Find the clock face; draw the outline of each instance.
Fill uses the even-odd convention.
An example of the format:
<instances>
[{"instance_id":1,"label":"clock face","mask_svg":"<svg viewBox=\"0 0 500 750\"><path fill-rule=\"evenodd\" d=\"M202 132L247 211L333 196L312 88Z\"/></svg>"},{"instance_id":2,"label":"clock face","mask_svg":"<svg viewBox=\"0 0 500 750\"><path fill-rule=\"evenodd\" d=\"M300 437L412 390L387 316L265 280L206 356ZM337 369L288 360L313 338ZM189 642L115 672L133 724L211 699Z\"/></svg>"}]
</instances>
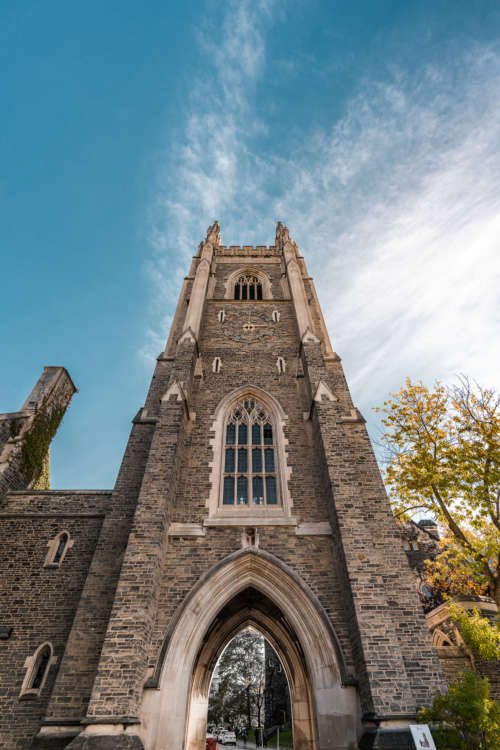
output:
<instances>
[{"instance_id":1,"label":"clock face","mask_svg":"<svg viewBox=\"0 0 500 750\"><path fill-rule=\"evenodd\" d=\"M244 344L252 347L256 347L261 344L272 340L276 333L277 325L268 314L256 307L246 305L238 310L233 307L226 311L226 316L222 328L225 337L237 343Z\"/></svg>"}]
</instances>

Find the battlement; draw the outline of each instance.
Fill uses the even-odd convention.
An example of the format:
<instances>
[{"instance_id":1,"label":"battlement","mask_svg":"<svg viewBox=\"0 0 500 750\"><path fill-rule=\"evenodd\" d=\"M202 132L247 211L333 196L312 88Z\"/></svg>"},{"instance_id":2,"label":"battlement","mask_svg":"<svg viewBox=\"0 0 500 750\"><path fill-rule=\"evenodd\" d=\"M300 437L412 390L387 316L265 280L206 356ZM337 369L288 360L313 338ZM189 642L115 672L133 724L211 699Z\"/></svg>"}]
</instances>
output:
<instances>
[{"instance_id":1,"label":"battlement","mask_svg":"<svg viewBox=\"0 0 500 750\"><path fill-rule=\"evenodd\" d=\"M280 255L280 251L274 245L270 246L237 246L235 245L227 246L222 245L218 247L217 246L216 255L232 256L255 257L278 256Z\"/></svg>"}]
</instances>

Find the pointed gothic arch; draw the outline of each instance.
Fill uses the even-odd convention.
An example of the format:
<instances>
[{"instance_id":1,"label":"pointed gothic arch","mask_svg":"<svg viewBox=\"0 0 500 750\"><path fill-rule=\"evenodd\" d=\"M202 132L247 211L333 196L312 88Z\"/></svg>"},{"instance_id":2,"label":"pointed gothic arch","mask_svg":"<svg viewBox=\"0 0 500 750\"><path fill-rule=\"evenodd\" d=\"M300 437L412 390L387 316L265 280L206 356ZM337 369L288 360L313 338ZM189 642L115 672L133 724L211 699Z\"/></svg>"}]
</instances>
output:
<instances>
[{"instance_id":1,"label":"pointed gothic arch","mask_svg":"<svg viewBox=\"0 0 500 750\"><path fill-rule=\"evenodd\" d=\"M229 275L225 282L225 286L224 299L235 299L234 292L235 286L240 278L244 277L255 278L262 287L262 300L268 300L273 299L272 293L271 280L262 270L253 266L243 266L238 269ZM254 301L249 299L245 301Z\"/></svg>"},{"instance_id":2,"label":"pointed gothic arch","mask_svg":"<svg viewBox=\"0 0 500 750\"><path fill-rule=\"evenodd\" d=\"M207 707L211 673L222 650L235 635L250 624L259 630L275 649L285 668L290 690L295 750L318 750L330 747L341 747L356 739L357 694L348 677L340 644L323 608L309 588L279 559L254 547L248 547L230 555L215 566L199 581L179 609L166 636L154 675L147 685L156 690L145 690L143 710L148 728L145 745L155 750L163 750L164 739L168 733L169 747L199 750L204 748Z\"/></svg>"},{"instance_id":3,"label":"pointed gothic arch","mask_svg":"<svg viewBox=\"0 0 500 750\"><path fill-rule=\"evenodd\" d=\"M263 406L269 415L273 429L273 447L275 448L277 488L280 503L273 506L261 506L257 511L262 515L278 515L291 519L291 513L293 504L289 489L289 481L291 473L287 458L287 449L288 441L283 431L288 418L280 404L271 394L259 387L252 384L245 384L231 391L224 396L215 409L214 418L211 428L214 436L209 440L213 451L213 458L211 463L210 490L206 504L209 510L209 517L234 515L235 510L232 506L224 507L221 503L223 475L223 468L224 432L228 416L236 405L242 402L254 400ZM245 515L254 516L256 511L249 503L246 508L239 508L236 513L240 519Z\"/></svg>"}]
</instances>

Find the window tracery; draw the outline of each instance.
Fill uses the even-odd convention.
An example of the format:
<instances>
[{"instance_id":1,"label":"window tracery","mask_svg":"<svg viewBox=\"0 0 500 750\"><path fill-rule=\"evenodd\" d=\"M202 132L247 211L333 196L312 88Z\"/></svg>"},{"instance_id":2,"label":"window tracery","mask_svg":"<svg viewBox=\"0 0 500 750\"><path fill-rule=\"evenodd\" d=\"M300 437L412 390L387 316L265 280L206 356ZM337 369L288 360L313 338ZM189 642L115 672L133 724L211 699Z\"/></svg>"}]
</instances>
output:
<instances>
[{"instance_id":1,"label":"window tracery","mask_svg":"<svg viewBox=\"0 0 500 750\"><path fill-rule=\"evenodd\" d=\"M266 408L256 398L250 397L237 402L231 409L224 426L224 437L222 487L221 505L226 506L269 506L276 507L279 503L276 460L275 459L275 429L272 418Z\"/></svg>"},{"instance_id":2,"label":"window tracery","mask_svg":"<svg viewBox=\"0 0 500 750\"><path fill-rule=\"evenodd\" d=\"M263 300L263 295L262 284L259 278L253 275L244 274L238 277L234 285L234 300Z\"/></svg>"}]
</instances>

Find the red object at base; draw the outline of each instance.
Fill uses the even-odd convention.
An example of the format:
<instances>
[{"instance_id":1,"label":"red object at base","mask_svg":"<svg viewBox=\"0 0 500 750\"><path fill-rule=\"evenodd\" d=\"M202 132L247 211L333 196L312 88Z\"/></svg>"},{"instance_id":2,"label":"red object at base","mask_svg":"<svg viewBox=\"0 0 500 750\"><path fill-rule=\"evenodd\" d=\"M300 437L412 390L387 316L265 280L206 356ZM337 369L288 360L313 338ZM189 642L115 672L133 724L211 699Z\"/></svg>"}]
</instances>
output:
<instances>
[{"instance_id":1,"label":"red object at base","mask_svg":"<svg viewBox=\"0 0 500 750\"><path fill-rule=\"evenodd\" d=\"M218 750L216 738L206 738L206 750Z\"/></svg>"}]
</instances>

